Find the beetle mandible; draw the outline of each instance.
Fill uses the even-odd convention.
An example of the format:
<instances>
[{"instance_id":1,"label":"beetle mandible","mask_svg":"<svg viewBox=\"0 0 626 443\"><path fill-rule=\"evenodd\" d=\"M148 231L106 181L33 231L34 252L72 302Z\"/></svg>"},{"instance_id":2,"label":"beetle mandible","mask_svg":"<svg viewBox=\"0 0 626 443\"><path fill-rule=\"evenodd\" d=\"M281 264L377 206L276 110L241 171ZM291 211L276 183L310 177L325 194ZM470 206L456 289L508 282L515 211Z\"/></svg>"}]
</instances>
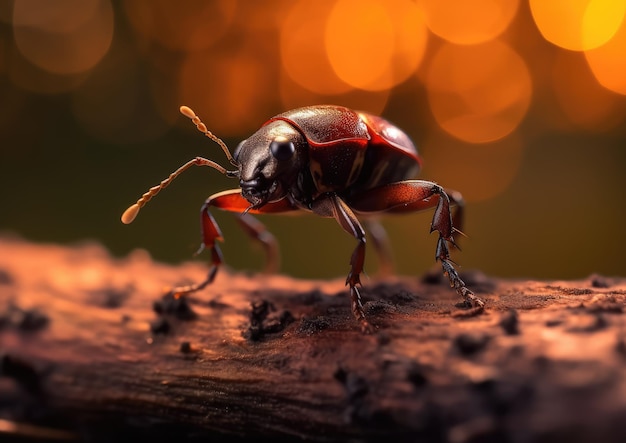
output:
<instances>
[{"instance_id":1,"label":"beetle mandible","mask_svg":"<svg viewBox=\"0 0 626 443\"><path fill-rule=\"evenodd\" d=\"M172 294L181 295L201 290L212 282L222 261L222 255L216 241L223 241L221 231L209 211L211 207L242 214L240 220L246 231L265 246L271 267L277 264L276 239L251 215L303 211L334 218L345 231L356 239L357 245L352 254L346 283L350 291L352 312L365 332L372 329L366 318L358 288L365 258L366 234L357 214L367 221L376 213L400 213L435 208L430 230L439 232L435 259L439 261L452 286L467 304L481 308L485 305L465 284L455 269L450 258L449 245L456 246L454 234L459 233L463 206L462 197L458 192L448 191L434 182L414 179L421 167L421 159L414 144L405 133L381 117L334 105L320 105L300 108L282 113L270 119L256 132L238 145L232 155L223 141L211 133L191 109L185 106L180 107L181 113L192 120L199 130L220 146L235 169L229 170L206 158L197 157L184 164L158 185L153 187L123 213L122 223L131 223L144 205L181 173L192 166L209 166L229 177L238 178L240 188L216 193L207 199L201 209L202 242L200 250L210 249L212 265L205 280L200 283L172 289ZM374 247L384 257L384 239L376 222L370 221ZM450 205L455 204L454 215Z\"/></svg>"}]
</instances>

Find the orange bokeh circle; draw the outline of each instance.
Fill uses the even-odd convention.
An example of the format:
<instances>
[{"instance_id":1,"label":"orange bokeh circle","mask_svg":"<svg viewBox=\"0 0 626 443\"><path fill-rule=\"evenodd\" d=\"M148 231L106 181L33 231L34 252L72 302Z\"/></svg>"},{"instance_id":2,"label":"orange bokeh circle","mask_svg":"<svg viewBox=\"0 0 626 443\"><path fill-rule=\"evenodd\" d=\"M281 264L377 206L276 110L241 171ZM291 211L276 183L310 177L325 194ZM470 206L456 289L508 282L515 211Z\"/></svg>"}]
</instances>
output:
<instances>
[{"instance_id":1,"label":"orange bokeh circle","mask_svg":"<svg viewBox=\"0 0 626 443\"><path fill-rule=\"evenodd\" d=\"M601 46L611 39L623 22L626 11L626 0L576 0L560 1L530 0L530 7L533 18L538 28L545 39L558 46L566 49L579 51L593 49Z\"/></svg>"},{"instance_id":2,"label":"orange bokeh circle","mask_svg":"<svg viewBox=\"0 0 626 443\"><path fill-rule=\"evenodd\" d=\"M335 4L335 0L321 0L314 2L300 0L293 5L286 14L280 28L280 49L282 68L293 81L303 87L317 94L338 94L346 92L353 88L338 77L334 71L326 54L325 41L325 27L327 18Z\"/></svg>"},{"instance_id":3,"label":"orange bokeh circle","mask_svg":"<svg viewBox=\"0 0 626 443\"><path fill-rule=\"evenodd\" d=\"M339 78L354 87L369 90L382 90L391 88L405 80L414 73L422 60L428 39L428 35L422 12L415 3L407 0L339 0L331 11L326 24L325 39L326 51L332 67Z\"/></svg>"},{"instance_id":4,"label":"orange bokeh circle","mask_svg":"<svg viewBox=\"0 0 626 443\"><path fill-rule=\"evenodd\" d=\"M626 95L626 16L620 27L610 40L602 46L585 52L586 59L595 77L600 84L611 91L624 95Z\"/></svg>"},{"instance_id":5,"label":"orange bokeh circle","mask_svg":"<svg viewBox=\"0 0 626 443\"><path fill-rule=\"evenodd\" d=\"M528 69L523 59L507 45L497 40L478 45L455 45L448 43L443 44L433 58L426 74L425 82L431 110L439 126L450 134L462 140L473 143L483 143L493 141L506 136L516 129L527 111L531 101L532 85Z\"/></svg>"},{"instance_id":6,"label":"orange bokeh circle","mask_svg":"<svg viewBox=\"0 0 626 443\"><path fill-rule=\"evenodd\" d=\"M495 38L507 28L517 13L520 0L475 0L471 1L455 0L422 0L420 3L424 11L428 27L433 33L450 42L458 44L478 44Z\"/></svg>"}]
</instances>

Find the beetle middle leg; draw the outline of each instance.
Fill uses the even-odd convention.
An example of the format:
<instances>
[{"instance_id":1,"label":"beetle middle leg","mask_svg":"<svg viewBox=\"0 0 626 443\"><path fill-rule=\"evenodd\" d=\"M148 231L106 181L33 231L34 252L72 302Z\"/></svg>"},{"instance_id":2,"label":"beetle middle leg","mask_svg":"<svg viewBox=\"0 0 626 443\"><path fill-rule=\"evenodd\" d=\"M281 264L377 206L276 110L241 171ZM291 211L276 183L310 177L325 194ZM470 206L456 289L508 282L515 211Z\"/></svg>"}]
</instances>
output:
<instances>
[{"instance_id":1,"label":"beetle middle leg","mask_svg":"<svg viewBox=\"0 0 626 443\"><path fill-rule=\"evenodd\" d=\"M270 274L277 272L280 266L280 255L277 241L273 234L259 221L248 213L239 216L238 218L239 224L249 236L263 247L266 257L265 272Z\"/></svg>"},{"instance_id":2,"label":"beetle middle leg","mask_svg":"<svg viewBox=\"0 0 626 443\"><path fill-rule=\"evenodd\" d=\"M366 226L379 260L379 265L378 274L383 277L384 277L394 274L394 265L393 256L387 233L384 227L377 218L372 218L364 220Z\"/></svg>"},{"instance_id":3,"label":"beetle middle leg","mask_svg":"<svg viewBox=\"0 0 626 443\"><path fill-rule=\"evenodd\" d=\"M482 308L484 304L465 284L456 270L450 257L449 244L456 246L453 234L458 231L455 227L450 205L451 199L442 187L435 183L422 180L406 180L385 185L368 190L351 198L349 204L355 211L366 213L377 212L400 213L412 212L425 209L435 208L434 214L431 225L431 232L435 231L439 233L436 249L436 260L441 263L444 274L448 277L450 284L466 302L474 306ZM459 224L462 213L462 199L458 193L453 193L453 202L458 204L458 208L454 215L454 220Z\"/></svg>"},{"instance_id":4,"label":"beetle middle leg","mask_svg":"<svg viewBox=\"0 0 626 443\"><path fill-rule=\"evenodd\" d=\"M351 257L350 264L350 270L346 280L346 285L349 285L351 300L351 309L354 316L361 325L362 331L368 333L373 331L372 327L366 319L359 290L356 285L361 285L360 276L363 271L365 256L366 239L364 230L351 208L339 197L335 194L327 194L327 195L315 201L312 206L313 213L325 217L334 217L344 230L355 237L358 242Z\"/></svg>"}]
</instances>

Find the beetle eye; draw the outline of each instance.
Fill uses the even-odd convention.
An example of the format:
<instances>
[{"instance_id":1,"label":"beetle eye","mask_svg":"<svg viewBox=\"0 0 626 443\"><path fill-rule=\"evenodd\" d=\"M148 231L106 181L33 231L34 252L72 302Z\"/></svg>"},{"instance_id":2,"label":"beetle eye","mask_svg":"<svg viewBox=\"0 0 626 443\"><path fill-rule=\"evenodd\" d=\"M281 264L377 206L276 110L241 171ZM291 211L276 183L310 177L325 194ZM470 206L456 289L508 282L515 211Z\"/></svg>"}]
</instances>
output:
<instances>
[{"instance_id":1,"label":"beetle eye","mask_svg":"<svg viewBox=\"0 0 626 443\"><path fill-rule=\"evenodd\" d=\"M288 160L292 157L295 151L295 147L292 142L284 139L275 139L270 144L270 151L273 157L280 161Z\"/></svg>"}]
</instances>

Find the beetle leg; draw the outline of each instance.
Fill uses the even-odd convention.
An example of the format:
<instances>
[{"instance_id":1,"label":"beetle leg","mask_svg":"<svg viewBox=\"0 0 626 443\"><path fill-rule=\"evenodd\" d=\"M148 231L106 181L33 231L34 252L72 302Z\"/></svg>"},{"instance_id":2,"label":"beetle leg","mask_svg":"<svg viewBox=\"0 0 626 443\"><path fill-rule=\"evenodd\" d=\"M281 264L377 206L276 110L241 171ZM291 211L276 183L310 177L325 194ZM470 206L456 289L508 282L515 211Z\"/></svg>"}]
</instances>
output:
<instances>
[{"instance_id":1,"label":"beetle leg","mask_svg":"<svg viewBox=\"0 0 626 443\"><path fill-rule=\"evenodd\" d=\"M446 189L445 191L454 207L452 210L452 223L454 231L455 231L463 235L464 215L465 203L463 197L460 192L454 190ZM455 247L459 248L458 247L455 243Z\"/></svg>"},{"instance_id":2,"label":"beetle leg","mask_svg":"<svg viewBox=\"0 0 626 443\"><path fill-rule=\"evenodd\" d=\"M450 198L443 188L435 183L421 180L407 180L377 187L352 197L349 202L350 206L356 211L365 213L378 212L411 212L435 207L435 211L431 225L431 232L437 231L439 235L436 250L436 260L441 262L444 274L448 276L451 285L464 300L474 306L483 308L484 304L465 284L454 267L449 252L448 244L456 246L453 235L456 231L450 207ZM462 206L462 199L458 193L453 193L453 203L457 204L456 221L459 222L462 214L459 210Z\"/></svg>"},{"instance_id":3,"label":"beetle leg","mask_svg":"<svg viewBox=\"0 0 626 443\"><path fill-rule=\"evenodd\" d=\"M382 276L387 276L392 275L394 271L393 256L386 230L377 218L365 220L366 227L371 239L372 239L373 245L379 259L379 268L378 273Z\"/></svg>"},{"instance_id":4,"label":"beetle leg","mask_svg":"<svg viewBox=\"0 0 626 443\"><path fill-rule=\"evenodd\" d=\"M172 288L169 293L177 297L201 290L213 282L219 267L223 262L221 250L216 243L216 240L223 241L223 237L220 229L212 215L210 214L209 209L213 202L215 195L207 199L201 208L201 221L202 243L196 254L198 254L208 248L211 254L211 267L205 279L200 283Z\"/></svg>"},{"instance_id":5,"label":"beetle leg","mask_svg":"<svg viewBox=\"0 0 626 443\"><path fill-rule=\"evenodd\" d=\"M254 240L260 243L265 251L266 259L265 273L275 273L278 271L280 264L280 255L278 245L276 239L259 220L247 213L238 217L238 221L246 233Z\"/></svg>"},{"instance_id":6,"label":"beetle leg","mask_svg":"<svg viewBox=\"0 0 626 443\"><path fill-rule=\"evenodd\" d=\"M346 279L346 285L349 285L351 300L351 309L354 316L361 325L362 331L367 333L373 332L373 328L366 319L359 290L356 285L361 285L360 278L363 268L365 257L365 250L366 240L365 233L355 214L345 202L335 194L328 194L323 197L315 201L312 205L312 209L315 214L326 217L334 217L344 230L355 237L358 242L351 257L350 264L350 270Z\"/></svg>"},{"instance_id":7,"label":"beetle leg","mask_svg":"<svg viewBox=\"0 0 626 443\"><path fill-rule=\"evenodd\" d=\"M223 241L223 237L218 225L209 211L209 207L215 207L226 211L242 213L250 207L250 203L242 197L240 189L219 192L211 196L206 200L201 209L201 223L202 243L197 253L201 252L205 249L209 249L211 254L211 267L204 281L194 284L174 288L169 292L176 296L180 296L201 290L212 283L222 262L222 255L216 241ZM278 248L274 237L265 228L261 223L246 213L239 219L246 232L262 244L268 256L268 268L271 270L278 266ZM298 210L298 208L291 204L286 198L277 202L269 203L258 209L251 209L248 213L277 213Z\"/></svg>"}]
</instances>

